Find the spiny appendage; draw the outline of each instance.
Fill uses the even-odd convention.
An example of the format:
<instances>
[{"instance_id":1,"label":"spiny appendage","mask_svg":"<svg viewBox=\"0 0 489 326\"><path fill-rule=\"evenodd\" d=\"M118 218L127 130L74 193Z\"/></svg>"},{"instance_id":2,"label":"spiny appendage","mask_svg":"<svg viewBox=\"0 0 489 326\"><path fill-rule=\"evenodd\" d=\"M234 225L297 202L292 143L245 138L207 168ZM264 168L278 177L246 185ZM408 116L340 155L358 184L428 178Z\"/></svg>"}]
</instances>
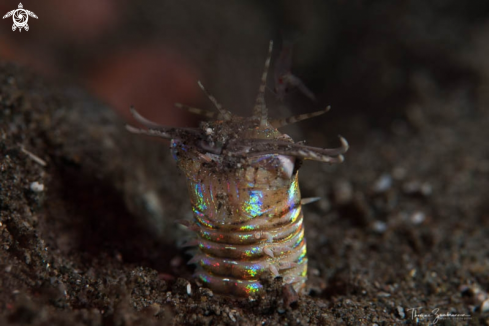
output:
<instances>
[{"instance_id":1,"label":"spiny appendage","mask_svg":"<svg viewBox=\"0 0 489 326\"><path fill-rule=\"evenodd\" d=\"M328 112L331 108L329 105L326 109L310 113L302 114L286 118L279 119L275 119L270 121L269 124L275 128L279 128L299 122L308 119L319 116Z\"/></svg>"},{"instance_id":2,"label":"spiny appendage","mask_svg":"<svg viewBox=\"0 0 489 326\"><path fill-rule=\"evenodd\" d=\"M198 83L199 86L204 92L215 106L222 117L223 120L227 121L231 120L232 116L232 114L228 111L224 109L220 103L218 103L214 96L207 92L203 85L199 80Z\"/></svg>"},{"instance_id":3,"label":"spiny appendage","mask_svg":"<svg viewBox=\"0 0 489 326\"><path fill-rule=\"evenodd\" d=\"M273 47L273 41L270 41L268 55L265 64L258 93L253 110L253 118L259 119L261 127L268 124L268 110L266 106L265 99L266 84L268 72L270 64Z\"/></svg>"},{"instance_id":4,"label":"spiny appendage","mask_svg":"<svg viewBox=\"0 0 489 326\"><path fill-rule=\"evenodd\" d=\"M341 147L333 149L325 149L309 146L299 143L294 143L273 139L248 139L244 141L241 139L231 139L224 149L226 155L233 156L256 156L273 154L293 156L300 159L306 159L330 163L341 163L344 159L342 155L347 152L349 145L345 138L340 136ZM162 126L150 121L143 117L132 107L131 112L136 120L149 129L140 129L126 124L126 129L133 133L170 139L182 139L183 135L193 135L200 139L201 130L197 128L175 128ZM325 113L325 110L309 114L305 114L281 120L282 121L290 121L285 123L293 123ZM202 140L199 141L199 147L211 153L220 154L222 150L216 148ZM206 115L211 116L212 112L202 111ZM194 113L201 109L191 108Z\"/></svg>"},{"instance_id":5,"label":"spiny appendage","mask_svg":"<svg viewBox=\"0 0 489 326\"><path fill-rule=\"evenodd\" d=\"M300 159L308 159L322 162L333 163L339 163L343 162L344 158L342 154L346 153L349 147L348 142L342 136L338 136L342 145L338 148L330 149L323 149L315 147L307 146L301 143L292 143L285 141L270 139L251 139L246 142L243 142L239 140L231 140L226 152L230 156L257 156L273 154L293 156Z\"/></svg>"},{"instance_id":6,"label":"spiny appendage","mask_svg":"<svg viewBox=\"0 0 489 326\"><path fill-rule=\"evenodd\" d=\"M223 119L218 112L215 112L202 109L189 106L179 103L175 103L175 107L183 109L191 113L203 116L210 119Z\"/></svg>"},{"instance_id":7,"label":"spiny appendage","mask_svg":"<svg viewBox=\"0 0 489 326\"><path fill-rule=\"evenodd\" d=\"M197 265L195 276L207 286L217 293L238 296L247 296L262 292L263 288L260 279L264 273L270 273L275 277L282 277L285 284L291 284L296 291L300 292L306 280L307 270L306 245L302 223L303 219L300 205L290 211L288 222L277 226L272 223L274 219L267 216L254 218L252 223L233 225L235 229L218 229L219 225L202 224L197 214L195 222L182 222L186 227L196 233L197 239L192 240L184 246L197 245L199 249L189 263ZM259 224L259 230L247 230Z\"/></svg>"},{"instance_id":8,"label":"spiny appendage","mask_svg":"<svg viewBox=\"0 0 489 326\"><path fill-rule=\"evenodd\" d=\"M175 128L159 125L143 117L132 107L131 112L137 121L149 129L139 129L128 125L126 127L130 132L169 139L182 139L186 136L193 136L198 148L214 154L224 153L229 156L255 156L272 154L293 156L300 159L307 159L330 163L341 163L344 159L342 155L348 150L349 146L347 140L340 136L341 147L333 149L325 149L308 146L298 143L285 142L279 139L250 139L232 138L225 144L218 148L212 142L205 139L201 130L197 128ZM255 119L259 121L260 126L278 128L321 115L329 111L330 107L320 111L290 117L283 119L268 120L268 110L265 103L265 97L266 81L274 42L270 41L269 50L261 80L259 90L251 119ZM233 119L232 114L223 108L212 95L208 93L199 80L198 84L218 110L218 112L207 111L177 103L176 106L192 113L198 114L213 119L228 121Z\"/></svg>"},{"instance_id":9,"label":"spiny appendage","mask_svg":"<svg viewBox=\"0 0 489 326\"><path fill-rule=\"evenodd\" d=\"M130 110L135 120L143 125L148 129L142 129L134 127L130 125L126 125L127 130L132 133L158 137L166 139L181 139L183 134L193 134L195 135L200 133L200 129L196 128L179 128L163 126L153 122L147 119L137 112L135 108L131 106Z\"/></svg>"}]
</instances>

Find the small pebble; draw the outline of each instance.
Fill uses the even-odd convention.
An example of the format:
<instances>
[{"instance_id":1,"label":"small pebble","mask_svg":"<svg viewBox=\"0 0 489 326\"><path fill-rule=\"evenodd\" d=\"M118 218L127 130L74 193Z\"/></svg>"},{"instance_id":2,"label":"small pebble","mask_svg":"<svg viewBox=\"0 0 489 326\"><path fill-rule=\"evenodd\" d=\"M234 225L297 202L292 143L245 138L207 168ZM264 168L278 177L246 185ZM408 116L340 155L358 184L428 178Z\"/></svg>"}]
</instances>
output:
<instances>
[{"instance_id":1,"label":"small pebble","mask_svg":"<svg viewBox=\"0 0 489 326\"><path fill-rule=\"evenodd\" d=\"M386 191L390 189L392 185L392 177L388 174L384 174L380 176L380 177L375 183L373 187L373 190L378 193L381 193Z\"/></svg>"},{"instance_id":2,"label":"small pebble","mask_svg":"<svg viewBox=\"0 0 489 326\"><path fill-rule=\"evenodd\" d=\"M344 181L339 181L334 184L334 195L336 203L342 205L346 204L352 201L353 197L353 188L350 182Z\"/></svg>"},{"instance_id":3,"label":"small pebble","mask_svg":"<svg viewBox=\"0 0 489 326\"><path fill-rule=\"evenodd\" d=\"M416 269L412 269L411 271L410 269L409 275L412 279L413 278L416 276L417 271Z\"/></svg>"},{"instance_id":4,"label":"small pebble","mask_svg":"<svg viewBox=\"0 0 489 326\"><path fill-rule=\"evenodd\" d=\"M433 190L431 184L425 182L421 185L421 189L420 190L422 194L426 197L430 196L432 194Z\"/></svg>"},{"instance_id":5,"label":"small pebble","mask_svg":"<svg viewBox=\"0 0 489 326\"><path fill-rule=\"evenodd\" d=\"M329 212L331 209L331 203L326 197L322 197L320 201L318 203L319 208L324 212Z\"/></svg>"},{"instance_id":6,"label":"small pebble","mask_svg":"<svg viewBox=\"0 0 489 326\"><path fill-rule=\"evenodd\" d=\"M404 308L400 306L397 306L397 311L399 315L400 318L403 319L405 318L405 315Z\"/></svg>"},{"instance_id":7,"label":"small pebble","mask_svg":"<svg viewBox=\"0 0 489 326\"><path fill-rule=\"evenodd\" d=\"M391 295L391 294L384 292L380 292L376 295L379 297L390 297Z\"/></svg>"},{"instance_id":8,"label":"small pebble","mask_svg":"<svg viewBox=\"0 0 489 326\"><path fill-rule=\"evenodd\" d=\"M489 299L488 299L484 301L481 306L481 311L482 313L489 312Z\"/></svg>"},{"instance_id":9,"label":"small pebble","mask_svg":"<svg viewBox=\"0 0 489 326\"><path fill-rule=\"evenodd\" d=\"M316 268L311 268L310 271L311 275L318 276L320 275L320 271Z\"/></svg>"},{"instance_id":10,"label":"small pebble","mask_svg":"<svg viewBox=\"0 0 489 326\"><path fill-rule=\"evenodd\" d=\"M427 182L422 183L418 181L412 181L404 183L402 188L404 192L404 193L413 195L414 194L420 194L426 197L430 196L432 194L433 190L432 185Z\"/></svg>"},{"instance_id":11,"label":"small pebble","mask_svg":"<svg viewBox=\"0 0 489 326\"><path fill-rule=\"evenodd\" d=\"M32 182L30 185L30 189L33 191L38 193L44 191L44 185L36 181L37 182Z\"/></svg>"},{"instance_id":12,"label":"small pebble","mask_svg":"<svg viewBox=\"0 0 489 326\"><path fill-rule=\"evenodd\" d=\"M404 183L402 188L405 193L408 194L413 194L417 192L420 188L420 183L417 181L412 181Z\"/></svg>"},{"instance_id":13,"label":"small pebble","mask_svg":"<svg viewBox=\"0 0 489 326\"><path fill-rule=\"evenodd\" d=\"M385 222L379 221L375 221L372 226L373 230L376 232L380 233L384 233L387 229L387 224Z\"/></svg>"},{"instance_id":14,"label":"small pebble","mask_svg":"<svg viewBox=\"0 0 489 326\"><path fill-rule=\"evenodd\" d=\"M170 261L170 266L175 268L181 266L183 262L183 260L181 256L177 256L173 257Z\"/></svg>"},{"instance_id":15,"label":"small pebble","mask_svg":"<svg viewBox=\"0 0 489 326\"><path fill-rule=\"evenodd\" d=\"M206 288L199 288L199 291L201 295L209 297L213 297L213 293L210 289Z\"/></svg>"},{"instance_id":16,"label":"small pebble","mask_svg":"<svg viewBox=\"0 0 489 326\"><path fill-rule=\"evenodd\" d=\"M407 174L407 170L401 167L397 167L392 171L393 177L393 178L397 180L401 180L405 178Z\"/></svg>"},{"instance_id":17,"label":"small pebble","mask_svg":"<svg viewBox=\"0 0 489 326\"><path fill-rule=\"evenodd\" d=\"M426 217L424 213L419 211L414 213L410 216L410 220L413 224L418 225L425 221Z\"/></svg>"}]
</instances>

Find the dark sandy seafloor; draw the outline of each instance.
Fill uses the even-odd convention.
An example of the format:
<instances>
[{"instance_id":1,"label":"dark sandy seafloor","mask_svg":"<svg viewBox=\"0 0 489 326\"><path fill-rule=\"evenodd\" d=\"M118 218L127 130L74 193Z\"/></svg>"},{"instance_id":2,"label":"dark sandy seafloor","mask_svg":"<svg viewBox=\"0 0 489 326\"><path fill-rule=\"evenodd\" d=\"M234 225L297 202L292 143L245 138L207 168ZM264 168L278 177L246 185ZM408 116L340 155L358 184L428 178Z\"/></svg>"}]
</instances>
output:
<instances>
[{"instance_id":1,"label":"dark sandy seafloor","mask_svg":"<svg viewBox=\"0 0 489 326\"><path fill-rule=\"evenodd\" d=\"M52 85L41 78L11 64L2 63L0 70L0 325L386 325L417 324L410 308L419 308L418 313L428 313L437 308L440 314L466 314L466 319L447 318L438 322L442 325L489 325L489 145L489 111L474 104L463 88L451 93L441 92L429 79L420 81L419 102L407 110L407 118L396 121L391 128L369 128L356 116L345 116L332 122L325 115L311 124L334 130L347 137L351 146L343 164L333 166L307 162L301 169L300 183L303 197L320 196L322 200L305 208L305 222L309 261L308 294L289 306L285 305L280 279L266 280L266 296L247 299L224 298L200 287L191 277L193 267L185 265L189 257L178 246L188 234L173 221L192 217L183 178L172 160L167 144L127 133L122 120L108 108L74 87ZM309 144L333 147L339 142L331 132L323 133L321 128L300 128ZM418 322L425 325L434 320L431 316ZM43 165L29 152L45 161Z\"/></svg>"}]
</instances>

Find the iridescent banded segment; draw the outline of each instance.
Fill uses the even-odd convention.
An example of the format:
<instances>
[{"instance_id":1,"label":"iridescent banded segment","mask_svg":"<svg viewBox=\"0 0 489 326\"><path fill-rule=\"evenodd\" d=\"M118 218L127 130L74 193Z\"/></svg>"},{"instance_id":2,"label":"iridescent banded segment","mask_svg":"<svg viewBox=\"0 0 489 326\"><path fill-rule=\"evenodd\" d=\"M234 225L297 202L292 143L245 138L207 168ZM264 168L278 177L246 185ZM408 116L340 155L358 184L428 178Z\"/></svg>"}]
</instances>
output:
<instances>
[{"instance_id":1,"label":"iridescent banded segment","mask_svg":"<svg viewBox=\"0 0 489 326\"><path fill-rule=\"evenodd\" d=\"M218 277L197 271L193 276L203 282L205 286L211 289L216 293L232 295L236 296L245 297L258 294L263 291L263 287L261 283L257 280L245 280L230 278L226 278Z\"/></svg>"},{"instance_id":2,"label":"iridescent banded segment","mask_svg":"<svg viewBox=\"0 0 489 326\"><path fill-rule=\"evenodd\" d=\"M302 233L302 238L296 247L291 250L274 251L274 258L264 255L258 258L247 259L246 255L243 259L217 257L206 252L200 252L192 259L192 263L195 263L201 271L215 276L239 278L240 279L258 279L262 273L270 270L270 265L274 265L280 271L284 272L293 267L281 266L280 263L289 262L297 263L299 266L305 262L306 248Z\"/></svg>"},{"instance_id":3,"label":"iridescent banded segment","mask_svg":"<svg viewBox=\"0 0 489 326\"><path fill-rule=\"evenodd\" d=\"M270 219L278 219L285 216L295 208L300 207L300 194L296 176L288 180L282 180L270 170L269 161L262 161L263 167L257 164L257 168L251 168L241 171L218 174L201 166L195 166L195 161L185 162L178 160L191 172L187 174L188 189L193 210L202 224L212 224L214 228L225 228L234 229L238 224L242 231L252 231L260 229L262 224L268 224ZM270 179L275 180L274 185L269 184Z\"/></svg>"},{"instance_id":4,"label":"iridescent banded segment","mask_svg":"<svg viewBox=\"0 0 489 326\"><path fill-rule=\"evenodd\" d=\"M261 240L264 242L270 241L270 237L277 239L283 239L290 236L297 230L302 227L302 223L301 206L297 206L280 218L257 218L256 222L261 224L254 225L252 224L241 225L234 225L223 227L218 225L214 226L204 219L202 214L195 214L196 224L201 229L197 232L204 241L208 241L220 243L230 243L243 245L254 244Z\"/></svg>"},{"instance_id":5,"label":"iridescent banded segment","mask_svg":"<svg viewBox=\"0 0 489 326\"><path fill-rule=\"evenodd\" d=\"M302 226L302 214L301 217L300 224L296 225L292 225L291 230L282 230L288 227L285 225L276 229L272 228L269 231L272 235L271 241L261 240L257 239L254 243L245 245L239 244L232 244L224 242L215 242L203 239L199 236L199 247L202 252L213 256L232 259L243 259L247 260L256 259L260 259L268 255L263 251L265 247L270 249L275 255L276 251L279 255L283 250L283 248L290 250L298 247L304 236L304 230ZM280 235L288 232L290 233L287 237L281 237ZM231 236L225 234L229 232L222 231L223 235L231 238ZM274 237L272 234L277 234L280 236Z\"/></svg>"},{"instance_id":6,"label":"iridescent banded segment","mask_svg":"<svg viewBox=\"0 0 489 326\"><path fill-rule=\"evenodd\" d=\"M243 296L263 291L260 279L263 273L268 272L282 277L298 291L303 287L307 272L306 243L304 238L303 219L297 173L289 179L274 180L275 187L270 187L270 178L280 179L269 159L254 162L253 175L249 170L239 171L234 170L217 176L203 165L194 169L194 160L179 160L178 163L186 173L188 186L194 217L198 242L198 251L190 262L197 266L195 275L216 293Z\"/></svg>"}]
</instances>

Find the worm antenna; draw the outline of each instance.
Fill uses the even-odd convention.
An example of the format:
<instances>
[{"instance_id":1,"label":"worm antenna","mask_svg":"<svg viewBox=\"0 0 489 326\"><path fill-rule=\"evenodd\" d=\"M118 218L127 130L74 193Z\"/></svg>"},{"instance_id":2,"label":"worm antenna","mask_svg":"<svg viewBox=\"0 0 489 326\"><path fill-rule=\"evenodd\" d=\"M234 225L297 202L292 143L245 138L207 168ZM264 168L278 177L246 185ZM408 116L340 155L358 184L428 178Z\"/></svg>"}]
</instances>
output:
<instances>
[{"instance_id":1,"label":"worm antenna","mask_svg":"<svg viewBox=\"0 0 489 326\"><path fill-rule=\"evenodd\" d=\"M349 148L349 144L345 138L340 135L338 135L339 138L342 145L342 147L341 147L343 150L342 154L347 152Z\"/></svg>"},{"instance_id":2,"label":"worm antenna","mask_svg":"<svg viewBox=\"0 0 489 326\"><path fill-rule=\"evenodd\" d=\"M303 159L310 159L325 162L340 163L344 160L341 155L347 152L349 148L349 145L345 138L339 135L341 146L337 148L330 149L326 149L308 146L300 143L292 143L281 141L276 141L264 139L265 140L255 140L246 146L237 146L228 149L227 153L231 156L240 156L245 155L252 156L256 156L272 154L294 156Z\"/></svg>"},{"instance_id":3,"label":"worm antenna","mask_svg":"<svg viewBox=\"0 0 489 326\"><path fill-rule=\"evenodd\" d=\"M294 156L301 159L306 160L311 160L328 163L341 163L345 160L344 159L343 155L334 156L326 155L328 154L323 154L313 150L304 149L300 149L297 151L291 151L288 155Z\"/></svg>"},{"instance_id":4,"label":"worm antenna","mask_svg":"<svg viewBox=\"0 0 489 326\"><path fill-rule=\"evenodd\" d=\"M165 139L169 139L176 138L174 134L173 136L172 133L169 133L161 130L149 129L150 130L141 129L134 127L130 125L126 125L126 130L127 130L132 133L136 134L140 134L149 136L160 137Z\"/></svg>"},{"instance_id":5,"label":"worm antenna","mask_svg":"<svg viewBox=\"0 0 489 326\"><path fill-rule=\"evenodd\" d=\"M340 135L337 136L339 137L341 144L341 146L337 148L329 149L325 149L314 147L308 146L301 144L296 144L289 146L293 149L303 150L313 152L320 155L324 155L331 156L331 157L340 155L345 153L348 151L349 147L347 140Z\"/></svg>"},{"instance_id":6,"label":"worm antenna","mask_svg":"<svg viewBox=\"0 0 489 326\"><path fill-rule=\"evenodd\" d=\"M155 123L145 118L137 112L135 108L131 105L130 111L134 118L140 123L149 129L140 129L130 125L126 125L126 130L132 133L163 138L166 139L177 139L181 138L181 134L185 132L195 134L199 134L199 129L195 128L178 128L163 126Z\"/></svg>"},{"instance_id":7,"label":"worm antenna","mask_svg":"<svg viewBox=\"0 0 489 326\"><path fill-rule=\"evenodd\" d=\"M338 135L339 139L340 139L341 145L339 148L329 149L325 149L319 148L303 145L298 145L298 148L312 151L322 155L335 156L346 153L348 151L349 147L347 140L340 135Z\"/></svg>"},{"instance_id":8,"label":"worm antenna","mask_svg":"<svg viewBox=\"0 0 489 326\"><path fill-rule=\"evenodd\" d=\"M223 108L221 104L217 102L217 101L214 96L207 92L203 85L199 80L198 83L199 86L204 92L211 101L215 106L219 112L223 119L227 121L231 119L231 113Z\"/></svg>"},{"instance_id":9,"label":"worm antenna","mask_svg":"<svg viewBox=\"0 0 489 326\"><path fill-rule=\"evenodd\" d=\"M241 156L246 154L248 156L257 156L274 154L277 155L282 155L293 156L299 159L306 160L311 160L328 163L341 163L345 160L342 154L332 156L331 154L325 154L321 152L324 150L319 148L315 149L314 148L310 149L306 147L296 147L294 148L279 148L253 152L254 151L229 152L228 155L231 156Z\"/></svg>"},{"instance_id":10,"label":"worm antenna","mask_svg":"<svg viewBox=\"0 0 489 326\"><path fill-rule=\"evenodd\" d=\"M302 114L286 118L273 120L270 123L273 127L278 128L282 127L302 121L308 119L319 116L329 111L332 108L329 106L324 109L319 111L318 111L310 113Z\"/></svg>"},{"instance_id":11,"label":"worm antenna","mask_svg":"<svg viewBox=\"0 0 489 326\"><path fill-rule=\"evenodd\" d=\"M126 129L130 132L135 134L139 134L149 136L158 137L166 139L180 139L182 136L182 134L188 134L199 135L199 128L176 128L160 126L156 129L140 129L130 125L125 125Z\"/></svg>"},{"instance_id":12,"label":"worm antenna","mask_svg":"<svg viewBox=\"0 0 489 326\"><path fill-rule=\"evenodd\" d=\"M175 107L186 110L188 112L206 117L212 119L212 118L216 118L220 115L216 112L215 112L204 110L202 109L189 106L179 103L174 103Z\"/></svg>"},{"instance_id":13,"label":"worm antenna","mask_svg":"<svg viewBox=\"0 0 489 326\"><path fill-rule=\"evenodd\" d=\"M300 79L295 76L291 74L290 75L291 83L297 87L304 95L313 101L316 101L316 97L315 96L305 85Z\"/></svg>"},{"instance_id":14,"label":"worm antenna","mask_svg":"<svg viewBox=\"0 0 489 326\"><path fill-rule=\"evenodd\" d=\"M138 122L142 124L146 127L150 129L165 130L169 128L164 126L163 126L151 121L147 119L137 112L137 111L134 106L130 106L130 111L132 115Z\"/></svg>"},{"instance_id":15,"label":"worm antenna","mask_svg":"<svg viewBox=\"0 0 489 326\"><path fill-rule=\"evenodd\" d=\"M265 94L267 77L270 64L273 46L273 41L270 41L269 46L269 50L267 58L265 62L264 70L262 75L261 82L253 111L253 117L260 119L260 125L266 125L268 122L268 110L265 103Z\"/></svg>"}]
</instances>

